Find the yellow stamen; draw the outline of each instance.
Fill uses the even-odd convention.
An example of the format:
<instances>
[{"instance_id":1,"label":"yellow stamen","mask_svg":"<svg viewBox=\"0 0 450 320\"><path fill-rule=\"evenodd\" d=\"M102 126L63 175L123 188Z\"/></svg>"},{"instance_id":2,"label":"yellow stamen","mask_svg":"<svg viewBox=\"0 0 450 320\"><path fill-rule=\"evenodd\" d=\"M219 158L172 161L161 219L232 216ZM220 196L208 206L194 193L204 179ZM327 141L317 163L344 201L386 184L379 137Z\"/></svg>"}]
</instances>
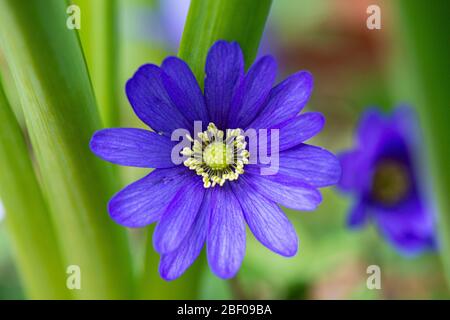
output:
<instances>
[{"instance_id":1,"label":"yellow stamen","mask_svg":"<svg viewBox=\"0 0 450 320\"><path fill-rule=\"evenodd\" d=\"M230 129L226 130L226 139L224 139L224 132L220 130L212 123L209 123L207 130L198 134L198 139L193 140L190 135L186 135L193 144L192 148L184 148L181 152L181 154L188 157L184 162L185 166L194 171L202 178L205 188L215 187L216 185L223 186L226 181L233 181L238 179L239 175L244 173L244 165L248 164L250 155L246 147L245 137L241 134L241 129Z\"/></svg>"}]
</instances>

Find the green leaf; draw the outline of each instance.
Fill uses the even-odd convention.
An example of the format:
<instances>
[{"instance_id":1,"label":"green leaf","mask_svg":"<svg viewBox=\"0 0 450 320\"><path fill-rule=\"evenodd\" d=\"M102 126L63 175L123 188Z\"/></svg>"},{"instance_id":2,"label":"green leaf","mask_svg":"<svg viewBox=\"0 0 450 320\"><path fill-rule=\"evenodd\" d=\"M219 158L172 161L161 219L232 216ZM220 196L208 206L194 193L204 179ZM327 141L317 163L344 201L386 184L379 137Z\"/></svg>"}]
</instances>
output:
<instances>
[{"instance_id":1,"label":"green leaf","mask_svg":"<svg viewBox=\"0 0 450 320\"><path fill-rule=\"evenodd\" d=\"M81 270L81 290L72 291L78 298L124 298L130 296L132 288L132 271L126 231L114 223L108 216L106 205L114 190L115 180L109 167L90 152L88 145L93 132L100 128L100 120L86 67L76 31L66 28L67 2L59 0L48 0L44 3L39 0L20 1L10 0L0 0L0 43L21 97L21 103L44 187L46 199L51 211L66 263L79 266Z\"/></svg>"},{"instance_id":2,"label":"green leaf","mask_svg":"<svg viewBox=\"0 0 450 320\"><path fill-rule=\"evenodd\" d=\"M118 28L117 24L118 20L118 5L117 0L75 0L74 3L80 7L82 20L80 32L80 36L87 63L98 105L103 124L107 127L113 127L118 125L119 121L119 113L117 92L118 70Z\"/></svg>"},{"instance_id":3,"label":"green leaf","mask_svg":"<svg viewBox=\"0 0 450 320\"><path fill-rule=\"evenodd\" d=\"M237 41L240 45L243 51L247 68L252 63L256 55L260 40L271 5L272 0L218 0L214 1L202 0L192 0L179 51L179 57L183 59L189 64L200 83L203 83L204 71L205 62L208 50L215 41L220 40Z\"/></svg>"},{"instance_id":4,"label":"green leaf","mask_svg":"<svg viewBox=\"0 0 450 320\"><path fill-rule=\"evenodd\" d=\"M159 255L153 248L151 235L154 228L154 226L149 228L147 236L147 246L144 265L144 271L140 280L140 296L144 299L171 299L190 300L198 298L201 283L200 279L203 268L202 264L204 264L206 259L200 258L188 269L184 275L177 279L169 282L162 279L159 274L158 267Z\"/></svg>"},{"instance_id":5,"label":"green leaf","mask_svg":"<svg viewBox=\"0 0 450 320\"><path fill-rule=\"evenodd\" d=\"M450 190L450 172L449 168L450 160L449 127L448 122L450 118L450 90L448 90L450 63L450 47L448 43L448 36L450 32L450 21L448 15L450 11L450 1L435 1L432 6L421 0L403 0L399 2L398 12L402 26L402 33L406 43L405 60L408 56L411 61L408 83L412 83L408 91L408 98L415 102L425 132L425 143L423 147L430 159L433 182L433 195L438 201L438 224L440 239L440 250L449 284L450 284L450 203L448 196L448 190Z\"/></svg>"},{"instance_id":6,"label":"green leaf","mask_svg":"<svg viewBox=\"0 0 450 320\"><path fill-rule=\"evenodd\" d=\"M0 196L4 204L7 214L6 222L8 233L14 248L15 258L27 296L32 299L66 299L71 297L70 292L66 287L65 270L50 216L45 202L36 178L21 129L9 105L0 82L0 141L0 166L2 170L0 177Z\"/></svg>"}]
</instances>

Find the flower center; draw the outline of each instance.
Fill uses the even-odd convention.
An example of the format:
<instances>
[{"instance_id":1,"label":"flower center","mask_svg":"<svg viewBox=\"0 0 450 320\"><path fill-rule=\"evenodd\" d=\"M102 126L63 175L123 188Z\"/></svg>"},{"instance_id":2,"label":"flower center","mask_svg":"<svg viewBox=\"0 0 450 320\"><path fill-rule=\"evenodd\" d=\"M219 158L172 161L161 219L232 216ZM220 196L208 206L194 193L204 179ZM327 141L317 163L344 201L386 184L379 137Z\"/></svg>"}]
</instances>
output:
<instances>
[{"instance_id":1,"label":"flower center","mask_svg":"<svg viewBox=\"0 0 450 320\"><path fill-rule=\"evenodd\" d=\"M223 143L219 142L215 142L210 144L204 149L203 154L204 163L211 168L215 170L221 170L225 169L229 164L233 163L234 158L233 155L232 148Z\"/></svg>"},{"instance_id":2,"label":"flower center","mask_svg":"<svg viewBox=\"0 0 450 320\"><path fill-rule=\"evenodd\" d=\"M180 154L189 157L184 161L184 165L190 169L196 171L197 174L202 177L205 188L213 187L217 185L222 186L227 180L232 181L238 179L239 175L244 173L244 165L248 163L249 153L246 149L246 142L241 129L226 129L226 138L223 131L218 129L213 123L210 123L206 131L201 132L195 140L191 136L187 136L193 143L192 148L184 148Z\"/></svg>"},{"instance_id":3,"label":"flower center","mask_svg":"<svg viewBox=\"0 0 450 320\"><path fill-rule=\"evenodd\" d=\"M372 184L372 195L374 199L386 205L394 205L401 201L406 195L409 190L410 181L407 168L400 162L393 160L386 160L378 164L373 177Z\"/></svg>"}]
</instances>

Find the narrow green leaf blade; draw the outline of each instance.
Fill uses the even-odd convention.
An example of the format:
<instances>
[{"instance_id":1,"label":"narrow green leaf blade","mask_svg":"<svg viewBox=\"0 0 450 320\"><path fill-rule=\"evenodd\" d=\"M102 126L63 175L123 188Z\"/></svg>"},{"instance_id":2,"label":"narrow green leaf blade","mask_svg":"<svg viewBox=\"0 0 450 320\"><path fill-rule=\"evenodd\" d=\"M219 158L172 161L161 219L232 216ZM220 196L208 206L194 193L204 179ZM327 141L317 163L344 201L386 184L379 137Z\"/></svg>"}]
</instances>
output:
<instances>
[{"instance_id":1,"label":"narrow green leaf blade","mask_svg":"<svg viewBox=\"0 0 450 320\"><path fill-rule=\"evenodd\" d=\"M106 164L91 153L88 146L92 133L101 126L93 93L76 31L66 28L66 16L67 2L58 0L47 0L45 4L38 0L22 1L0 0L0 44L19 90L25 117L45 189L45 195L53 216L58 236L61 242L65 260L68 264L78 265L81 269L81 290L73 290L79 298L120 298L129 297L132 290L132 271L125 230L111 221L106 210L106 205L113 192L115 181Z\"/></svg>"},{"instance_id":2,"label":"narrow green leaf blade","mask_svg":"<svg viewBox=\"0 0 450 320\"><path fill-rule=\"evenodd\" d=\"M450 159L449 128L448 122L450 118L450 93L448 89L450 66L450 46L448 42L450 31L450 21L448 15L450 11L450 1L436 1L431 4L418 0L401 0L399 4L398 11L408 51L412 60L410 67L412 69L408 82L412 83L409 92L410 97L416 104L423 124L425 136L425 143L424 148L430 156L433 185L433 194L438 201L438 226L440 238L440 250L449 284L450 284L450 203L448 195L450 188Z\"/></svg>"},{"instance_id":3,"label":"narrow green leaf blade","mask_svg":"<svg viewBox=\"0 0 450 320\"><path fill-rule=\"evenodd\" d=\"M179 56L187 62L193 70L199 82L203 84L204 68L207 53L212 44L216 41L221 39L238 42L243 50L245 60L247 68L252 63L256 55L260 40L271 5L272 0L218 0L214 1L200 0L192 0L190 7L189 12L179 50Z\"/></svg>"},{"instance_id":4,"label":"narrow green leaf blade","mask_svg":"<svg viewBox=\"0 0 450 320\"><path fill-rule=\"evenodd\" d=\"M201 281L201 274L204 268L203 268L202 264L204 264L206 259L198 258L196 262L188 269L184 275L177 279L169 282L161 278L158 269L159 263L158 263L160 256L153 248L152 236L153 226L149 228L147 235L147 244L144 265L144 271L140 280L139 286L140 288L140 295L142 299L156 300L163 299L173 299L188 300L197 299L200 293Z\"/></svg>"},{"instance_id":5,"label":"narrow green leaf blade","mask_svg":"<svg viewBox=\"0 0 450 320\"><path fill-rule=\"evenodd\" d=\"M113 127L119 125L119 113L117 92L118 62L118 4L117 0L77 0L73 2L79 6L81 14L81 22L80 36L87 63L103 124L107 127Z\"/></svg>"},{"instance_id":6,"label":"narrow green leaf blade","mask_svg":"<svg viewBox=\"0 0 450 320\"><path fill-rule=\"evenodd\" d=\"M72 296L66 287L65 270L52 221L36 178L21 129L8 103L0 81L0 132L0 167L2 168L0 176L0 195L7 212L6 222L8 233L14 248L15 258L27 296L32 299L67 299Z\"/></svg>"}]
</instances>

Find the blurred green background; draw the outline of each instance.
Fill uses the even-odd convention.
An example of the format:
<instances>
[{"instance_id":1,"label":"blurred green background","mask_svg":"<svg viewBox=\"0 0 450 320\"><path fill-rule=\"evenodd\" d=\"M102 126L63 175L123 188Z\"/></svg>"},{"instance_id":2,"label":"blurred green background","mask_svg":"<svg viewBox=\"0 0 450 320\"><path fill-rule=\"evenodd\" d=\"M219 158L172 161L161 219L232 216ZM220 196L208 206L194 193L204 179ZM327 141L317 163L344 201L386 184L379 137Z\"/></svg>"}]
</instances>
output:
<instances>
[{"instance_id":1,"label":"blurred green background","mask_svg":"<svg viewBox=\"0 0 450 320\"><path fill-rule=\"evenodd\" d=\"M300 240L299 253L293 258L287 259L270 252L249 235L246 256L236 279L226 282L213 276L206 265L206 259L200 258L181 280L179 284L166 285L156 276L157 256L146 248L147 230L130 230L131 250L137 271L148 268L155 274L148 274L138 281L141 291L153 291L147 298L171 298L188 297L206 299L250 298L255 299L448 299L450 295L440 255L450 255L445 246L439 253L428 253L414 259L402 257L383 240L372 225L360 231L349 231L345 225L345 218L352 200L331 187L323 190L323 202L316 212L295 212L286 210L298 233ZM315 88L308 109L322 112L328 120L325 129L313 142L337 153L352 146L354 129L360 114L366 106L378 106L386 111L400 103L408 103L422 110L432 108L416 89L423 80L417 57L435 49L422 43L419 50L413 52L408 25L412 12L408 12L399 1L353 0L274 0L259 50L259 55L269 53L275 56L279 65L278 80L298 70L309 70L315 77ZM134 115L124 93L125 83L140 65L147 63L159 64L167 55L176 55L188 7L189 0L118 0L115 12L117 20L113 21L117 36L114 41L104 47L89 48L89 39L92 35L90 25L96 12L82 12L81 38L91 74L97 66L89 64L89 59L101 54L102 50L115 50L110 62L116 73L111 75L114 95L105 98L108 103L117 105L118 112L111 121L123 127L144 127ZM4 222L4 210L0 206L0 299L26 299L14 261L14 255ZM367 267L374 264L380 266L382 274L382 290L370 290L366 288ZM376 3L381 9L381 30L370 30L366 27L367 7ZM148 170L120 167L121 187L126 185L147 174ZM448 50L448 17L447 22L437 21L446 27L431 43L438 41ZM195 290L187 293L183 283L195 273ZM436 90L447 91L449 82L442 83L435 81ZM105 93L96 87L94 78L94 88L100 105ZM449 80L448 55L441 64ZM11 105L16 110L17 96L8 95ZM12 81L3 75L4 87L12 86ZM0 65L5 68L5 61L0 58ZM426 31L418 27L414 32ZM433 182L432 187L442 187Z\"/></svg>"}]
</instances>

